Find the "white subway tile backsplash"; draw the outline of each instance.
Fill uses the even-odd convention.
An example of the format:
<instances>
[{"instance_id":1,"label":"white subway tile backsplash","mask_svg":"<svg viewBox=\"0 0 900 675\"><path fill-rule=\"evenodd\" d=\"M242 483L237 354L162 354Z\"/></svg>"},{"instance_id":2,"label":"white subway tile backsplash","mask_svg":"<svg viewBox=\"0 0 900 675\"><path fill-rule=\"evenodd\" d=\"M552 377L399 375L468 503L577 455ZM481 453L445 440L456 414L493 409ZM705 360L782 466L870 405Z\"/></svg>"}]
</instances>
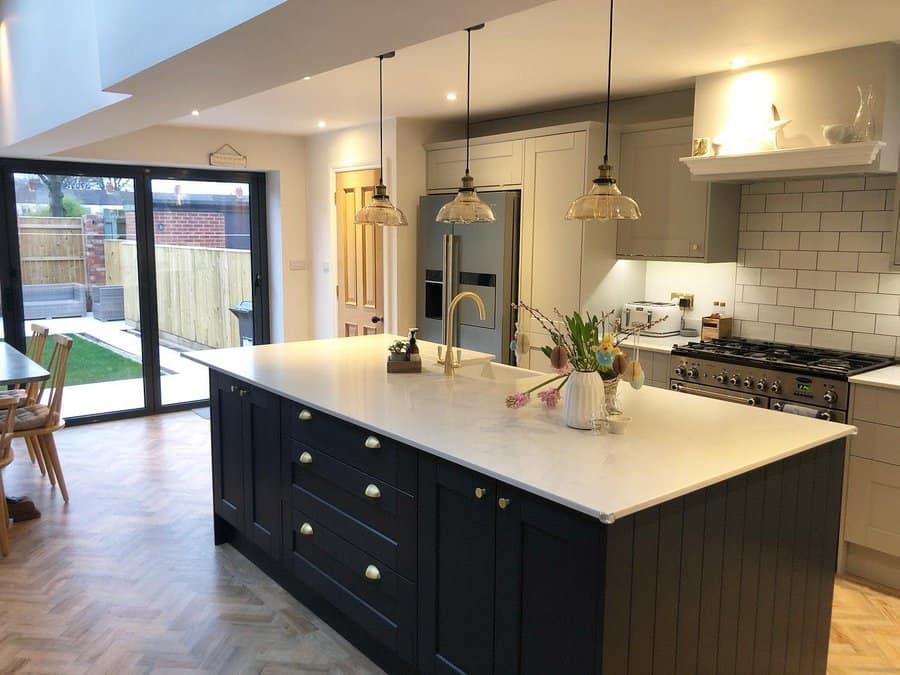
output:
<instances>
[{"instance_id":1,"label":"white subway tile backsplash","mask_svg":"<svg viewBox=\"0 0 900 675\"><path fill-rule=\"evenodd\" d=\"M766 286L792 287L796 285L797 271L786 269L762 269L760 284Z\"/></svg>"},{"instance_id":2,"label":"white subway tile backsplash","mask_svg":"<svg viewBox=\"0 0 900 675\"><path fill-rule=\"evenodd\" d=\"M870 294L858 293L856 296L855 311L879 314L896 315L900 312L900 296L883 294Z\"/></svg>"},{"instance_id":3,"label":"white subway tile backsplash","mask_svg":"<svg viewBox=\"0 0 900 675\"><path fill-rule=\"evenodd\" d=\"M747 230L752 231L780 231L782 228L782 213L749 213L747 220Z\"/></svg>"},{"instance_id":4,"label":"white subway tile backsplash","mask_svg":"<svg viewBox=\"0 0 900 675\"><path fill-rule=\"evenodd\" d=\"M735 333L747 337L900 356L900 266L893 265L896 220L895 205L896 174L879 176L844 176L751 183L742 187L740 231L735 293Z\"/></svg>"},{"instance_id":5,"label":"white subway tile backsplash","mask_svg":"<svg viewBox=\"0 0 900 675\"><path fill-rule=\"evenodd\" d=\"M797 277L797 288L803 288L829 290L834 290L836 286L836 272L814 271L799 271Z\"/></svg>"},{"instance_id":6,"label":"white subway tile backsplash","mask_svg":"<svg viewBox=\"0 0 900 675\"><path fill-rule=\"evenodd\" d=\"M842 210L843 192L824 192L820 193L803 193L802 211L838 211Z\"/></svg>"},{"instance_id":7,"label":"white subway tile backsplash","mask_svg":"<svg viewBox=\"0 0 900 675\"><path fill-rule=\"evenodd\" d=\"M736 302L734 310L734 319L743 320L756 321L758 317L758 304L740 302Z\"/></svg>"},{"instance_id":8,"label":"white subway tile backsplash","mask_svg":"<svg viewBox=\"0 0 900 675\"><path fill-rule=\"evenodd\" d=\"M812 346L831 349L848 350L851 348L852 340L852 333L843 331L828 330L822 329L813 329L811 342Z\"/></svg>"},{"instance_id":9,"label":"white subway tile backsplash","mask_svg":"<svg viewBox=\"0 0 900 675\"><path fill-rule=\"evenodd\" d=\"M854 309L855 303L855 294L851 292L830 291L824 290L817 290L816 294L814 307L818 309L839 310L850 311Z\"/></svg>"},{"instance_id":10,"label":"white subway tile backsplash","mask_svg":"<svg viewBox=\"0 0 900 675\"><path fill-rule=\"evenodd\" d=\"M744 286L743 297L743 302L750 303L776 304L777 294L777 288L760 286L748 286Z\"/></svg>"},{"instance_id":11,"label":"white subway tile backsplash","mask_svg":"<svg viewBox=\"0 0 900 675\"><path fill-rule=\"evenodd\" d=\"M745 256L743 264L749 267L766 267L770 268L779 267L779 263L780 255L778 251L747 250Z\"/></svg>"},{"instance_id":12,"label":"white subway tile backsplash","mask_svg":"<svg viewBox=\"0 0 900 675\"><path fill-rule=\"evenodd\" d=\"M855 192L845 192L843 200L843 210L875 211L884 210L885 206L886 195L884 190L866 190Z\"/></svg>"},{"instance_id":13,"label":"white subway tile backsplash","mask_svg":"<svg viewBox=\"0 0 900 675\"><path fill-rule=\"evenodd\" d=\"M844 252L819 252L818 257L818 269L832 271L857 271L858 265L858 253Z\"/></svg>"},{"instance_id":14,"label":"white subway tile backsplash","mask_svg":"<svg viewBox=\"0 0 900 675\"><path fill-rule=\"evenodd\" d=\"M742 267L737 267L736 272L736 283L744 285L760 285L761 271L759 268Z\"/></svg>"},{"instance_id":15,"label":"white subway tile backsplash","mask_svg":"<svg viewBox=\"0 0 900 675\"><path fill-rule=\"evenodd\" d=\"M773 324L748 321L742 321L740 329L741 331L741 336L752 339L765 340L770 341L774 340L774 335L775 325Z\"/></svg>"},{"instance_id":16,"label":"white subway tile backsplash","mask_svg":"<svg viewBox=\"0 0 900 675\"><path fill-rule=\"evenodd\" d=\"M794 316L794 308L775 305L758 305L758 321L780 324L792 324Z\"/></svg>"},{"instance_id":17,"label":"white subway tile backsplash","mask_svg":"<svg viewBox=\"0 0 900 675\"><path fill-rule=\"evenodd\" d=\"M875 326L875 315L855 312L835 311L833 318L833 329L865 333L873 333Z\"/></svg>"},{"instance_id":18,"label":"white subway tile backsplash","mask_svg":"<svg viewBox=\"0 0 900 675\"><path fill-rule=\"evenodd\" d=\"M794 314L794 325L814 328L831 328L833 316L833 312L828 310L797 308Z\"/></svg>"},{"instance_id":19,"label":"white subway tile backsplash","mask_svg":"<svg viewBox=\"0 0 900 675\"><path fill-rule=\"evenodd\" d=\"M824 181L824 191L840 191L865 190L865 176L854 176L852 177L844 177L826 178Z\"/></svg>"},{"instance_id":20,"label":"white subway tile backsplash","mask_svg":"<svg viewBox=\"0 0 900 675\"><path fill-rule=\"evenodd\" d=\"M878 315L876 318L876 325L875 332L879 334L896 336L900 336L900 316Z\"/></svg>"},{"instance_id":21,"label":"white subway tile backsplash","mask_svg":"<svg viewBox=\"0 0 900 675\"><path fill-rule=\"evenodd\" d=\"M778 288L777 301L779 305L797 307L812 308L814 304L815 291L811 290L788 288Z\"/></svg>"},{"instance_id":22,"label":"white subway tile backsplash","mask_svg":"<svg viewBox=\"0 0 900 675\"><path fill-rule=\"evenodd\" d=\"M766 209L766 195L754 195L744 194L741 198L741 212L746 213L764 212Z\"/></svg>"},{"instance_id":23,"label":"white subway tile backsplash","mask_svg":"<svg viewBox=\"0 0 900 675\"><path fill-rule=\"evenodd\" d=\"M863 213L861 227L862 231L879 231L883 232L892 230L894 226L893 212L889 211L869 211Z\"/></svg>"},{"instance_id":24,"label":"white subway tile backsplash","mask_svg":"<svg viewBox=\"0 0 900 675\"><path fill-rule=\"evenodd\" d=\"M784 342L792 344L806 345L810 345L812 328L799 327L790 325L776 325L775 332L775 340L779 342Z\"/></svg>"},{"instance_id":25,"label":"white subway tile backsplash","mask_svg":"<svg viewBox=\"0 0 900 675\"><path fill-rule=\"evenodd\" d=\"M821 214L817 212L799 212L797 213L788 213L782 214L782 231L819 231L820 219Z\"/></svg>"},{"instance_id":26,"label":"white subway tile backsplash","mask_svg":"<svg viewBox=\"0 0 900 675\"><path fill-rule=\"evenodd\" d=\"M900 294L900 274L881 274L880 276L877 290L882 293Z\"/></svg>"},{"instance_id":27,"label":"white subway tile backsplash","mask_svg":"<svg viewBox=\"0 0 900 675\"><path fill-rule=\"evenodd\" d=\"M840 239L839 250L844 251L871 252L880 252L882 248L882 232L840 232Z\"/></svg>"},{"instance_id":28,"label":"white subway tile backsplash","mask_svg":"<svg viewBox=\"0 0 900 675\"><path fill-rule=\"evenodd\" d=\"M880 175L876 176L866 176L865 189L869 190L886 189L884 190L894 189L897 182L897 178L896 175Z\"/></svg>"},{"instance_id":29,"label":"white subway tile backsplash","mask_svg":"<svg viewBox=\"0 0 900 675\"><path fill-rule=\"evenodd\" d=\"M821 214L820 227L821 231L858 231L861 229L862 217L862 212L844 211L839 212L827 212Z\"/></svg>"},{"instance_id":30,"label":"white subway tile backsplash","mask_svg":"<svg viewBox=\"0 0 900 675\"><path fill-rule=\"evenodd\" d=\"M798 247L800 236L808 233L792 232L764 232L764 249L771 250L796 250ZM881 246L880 233L871 233L879 236L879 251Z\"/></svg>"},{"instance_id":31,"label":"white subway tile backsplash","mask_svg":"<svg viewBox=\"0 0 900 675\"><path fill-rule=\"evenodd\" d=\"M780 258L780 267L788 269L803 269L814 270L817 266L817 253L814 251L782 251Z\"/></svg>"},{"instance_id":32,"label":"white subway tile backsplash","mask_svg":"<svg viewBox=\"0 0 900 675\"><path fill-rule=\"evenodd\" d=\"M837 251L839 246L840 238L840 233L836 232L801 232L799 238L799 250L828 251Z\"/></svg>"},{"instance_id":33,"label":"white subway tile backsplash","mask_svg":"<svg viewBox=\"0 0 900 675\"><path fill-rule=\"evenodd\" d=\"M878 291L878 275L873 273L843 272L836 272L836 290L841 291L849 291L870 293L874 293Z\"/></svg>"},{"instance_id":34,"label":"white subway tile backsplash","mask_svg":"<svg viewBox=\"0 0 900 675\"><path fill-rule=\"evenodd\" d=\"M786 212L796 212L801 211L803 200L803 194L799 193L792 193L790 194L770 194L766 196L766 211L783 213Z\"/></svg>"},{"instance_id":35,"label":"white subway tile backsplash","mask_svg":"<svg viewBox=\"0 0 900 675\"><path fill-rule=\"evenodd\" d=\"M889 336L864 333L853 333L852 350L862 352L873 353L882 355L893 356L895 353L897 342L897 338L893 336Z\"/></svg>"}]
</instances>

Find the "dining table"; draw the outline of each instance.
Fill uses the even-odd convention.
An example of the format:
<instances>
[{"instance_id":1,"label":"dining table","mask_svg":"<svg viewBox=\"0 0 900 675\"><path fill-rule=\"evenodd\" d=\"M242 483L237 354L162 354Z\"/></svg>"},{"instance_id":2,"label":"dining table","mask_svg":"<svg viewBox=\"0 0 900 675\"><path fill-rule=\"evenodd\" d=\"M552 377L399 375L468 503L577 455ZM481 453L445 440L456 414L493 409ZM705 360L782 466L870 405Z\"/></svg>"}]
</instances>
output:
<instances>
[{"instance_id":1,"label":"dining table","mask_svg":"<svg viewBox=\"0 0 900 675\"><path fill-rule=\"evenodd\" d=\"M38 382L48 379L50 374L47 370L24 354L20 352L4 340L0 345L0 391L11 385L22 385L34 382ZM20 511L29 514L27 517L35 517L31 514L41 515L29 501L14 497L7 497L7 504L10 515L15 521Z\"/></svg>"}]
</instances>

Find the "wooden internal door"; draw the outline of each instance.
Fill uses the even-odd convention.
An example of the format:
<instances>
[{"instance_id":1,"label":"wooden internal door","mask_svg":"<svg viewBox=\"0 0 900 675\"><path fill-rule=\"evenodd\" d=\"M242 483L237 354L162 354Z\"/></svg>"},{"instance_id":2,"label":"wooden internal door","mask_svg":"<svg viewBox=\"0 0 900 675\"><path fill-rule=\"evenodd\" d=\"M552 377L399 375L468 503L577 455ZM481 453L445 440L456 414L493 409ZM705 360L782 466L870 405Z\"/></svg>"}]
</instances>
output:
<instances>
[{"instance_id":1,"label":"wooden internal door","mask_svg":"<svg viewBox=\"0 0 900 675\"><path fill-rule=\"evenodd\" d=\"M378 170L374 169L336 173L336 195L338 254L337 258L338 274L337 292L338 310L338 335L342 337L370 334L383 332L383 322L373 323L373 316L383 317L383 280L382 259L383 235L382 228L372 225L354 225L354 218L358 210L372 199L378 178Z\"/></svg>"}]
</instances>

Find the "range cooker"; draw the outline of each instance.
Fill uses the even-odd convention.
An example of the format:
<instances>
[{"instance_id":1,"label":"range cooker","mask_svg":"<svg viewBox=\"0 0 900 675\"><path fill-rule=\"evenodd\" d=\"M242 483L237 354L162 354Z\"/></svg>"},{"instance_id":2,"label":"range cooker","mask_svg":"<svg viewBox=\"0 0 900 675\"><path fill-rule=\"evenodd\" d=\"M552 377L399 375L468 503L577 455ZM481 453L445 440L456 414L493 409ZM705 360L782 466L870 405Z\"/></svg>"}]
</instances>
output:
<instances>
[{"instance_id":1,"label":"range cooker","mask_svg":"<svg viewBox=\"0 0 900 675\"><path fill-rule=\"evenodd\" d=\"M738 338L722 338L703 342L692 342L673 348L670 361L670 387L675 391L839 422L846 422L849 400L849 376L894 364L894 360L889 357L776 343Z\"/></svg>"}]
</instances>

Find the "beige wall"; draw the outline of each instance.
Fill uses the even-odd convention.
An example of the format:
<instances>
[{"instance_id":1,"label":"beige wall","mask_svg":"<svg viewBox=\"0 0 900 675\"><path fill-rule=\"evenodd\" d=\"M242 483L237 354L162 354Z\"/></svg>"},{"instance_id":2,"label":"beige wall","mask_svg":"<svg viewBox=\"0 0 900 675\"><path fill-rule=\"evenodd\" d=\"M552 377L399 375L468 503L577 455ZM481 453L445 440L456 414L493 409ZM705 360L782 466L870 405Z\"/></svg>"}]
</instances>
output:
<instances>
[{"instance_id":1,"label":"beige wall","mask_svg":"<svg viewBox=\"0 0 900 675\"><path fill-rule=\"evenodd\" d=\"M286 341L310 338L312 333L310 321L310 282L308 270L290 270L289 261L296 260L308 267L309 262L305 183L305 139L297 136L171 126L155 126L140 131L66 151L63 158L131 163L209 168L208 155L227 142L248 157L248 169L267 172L267 200L270 295L272 319L272 341Z\"/></svg>"}]
</instances>

